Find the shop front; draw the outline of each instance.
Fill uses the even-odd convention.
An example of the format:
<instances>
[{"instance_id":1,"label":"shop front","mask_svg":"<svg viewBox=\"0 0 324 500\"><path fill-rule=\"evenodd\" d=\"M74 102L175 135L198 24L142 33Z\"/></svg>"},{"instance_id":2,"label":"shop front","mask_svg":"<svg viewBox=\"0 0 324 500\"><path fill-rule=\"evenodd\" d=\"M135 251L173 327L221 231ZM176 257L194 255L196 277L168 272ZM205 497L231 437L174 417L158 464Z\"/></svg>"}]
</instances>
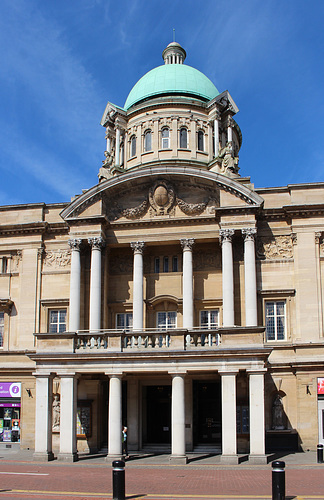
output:
<instances>
[{"instance_id":1,"label":"shop front","mask_svg":"<svg viewBox=\"0 0 324 500\"><path fill-rule=\"evenodd\" d=\"M20 426L21 404L21 383L11 382L0 382L0 442L20 442Z\"/></svg>"}]
</instances>

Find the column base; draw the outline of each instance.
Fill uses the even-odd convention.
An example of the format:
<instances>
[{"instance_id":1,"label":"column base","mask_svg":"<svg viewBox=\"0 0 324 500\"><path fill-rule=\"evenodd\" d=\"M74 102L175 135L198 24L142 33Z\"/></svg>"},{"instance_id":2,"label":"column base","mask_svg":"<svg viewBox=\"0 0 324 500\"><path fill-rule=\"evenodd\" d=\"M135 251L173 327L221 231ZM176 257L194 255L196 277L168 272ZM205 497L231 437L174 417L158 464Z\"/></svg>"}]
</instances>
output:
<instances>
[{"instance_id":1,"label":"column base","mask_svg":"<svg viewBox=\"0 0 324 500\"><path fill-rule=\"evenodd\" d=\"M255 454L250 454L249 457L249 463L254 464L266 464L268 463L267 456L262 454L259 455Z\"/></svg>"},{"instance_id":2,"label":"column base","mask_svg":"<svg viewBox=\"0 0 324 500\"><path fill-rule=\"evenodd\" d=\"M122 454L108 454L105 458L104 460L112 465L112 462L116 460L120 460L125 461L125 455L121 453Z\"/></svg>"},{"instance_id":3,"label":"column base","mask_svg":"<svg viewBox=\"0 0 324 500\"><path fill-rule=\"evenodd\" d=\"M185 455L170 455L169 460L170 464L175 464L184 465L188 463L188 457Z\"/></svg>"},{"instance_id":4,"label":"column base","mask_svg":"<svg viewBox=\"0 0 324 500\"><path fill-rule=\"evenodd\" d=\"M54 456L53 452L34 452L33 455L33 460L37 461L46 462L54 460Z\"/></svg>"},{"instance_id":5,"label":"column base","mask_svg":"<svg viewBox=\"0 0 324 500\"><path fill-rule=\"evenodd\" d=\"M57 461L70 462L70 463L78 461L78 453L76 452L72 453L59 453L57 459L59 460Z\"/></svg>"},{"instance_id":6,"label":"column base","mask_svg":"<svg viewBox=\"0 0 324 500\"><path fill-rule=\"evenodd\" d=\"M226 454L222 455L221 454L220 461L221 459L221 463L227 464L231 464L234 465L239 463L238 456L239 455L224 455Z\"/></svg>"}]
</instances>

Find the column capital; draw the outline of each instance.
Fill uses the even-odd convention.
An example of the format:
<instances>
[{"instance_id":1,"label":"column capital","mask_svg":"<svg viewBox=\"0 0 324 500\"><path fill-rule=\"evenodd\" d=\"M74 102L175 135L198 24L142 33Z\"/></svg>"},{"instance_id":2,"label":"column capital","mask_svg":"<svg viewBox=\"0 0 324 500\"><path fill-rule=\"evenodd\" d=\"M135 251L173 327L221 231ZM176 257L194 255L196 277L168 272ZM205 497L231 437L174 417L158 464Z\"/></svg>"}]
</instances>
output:
<instances>
[{"instance_id":1,"label":"column capital","mask_svg":"<svg viewBox=\"0 0 324 500\"><path fill-rule=\"evenodd\" d=\"M145 245L145 242L143 241L138 241L134 242L131 242L130 245L134 252L134 254L139 253L139 254L143 254L144 249Z\"/></svg>"},{"instance_id":2,"label":"column capital","mask_svg":"<svg viewBox=\"0 0 324 500\"><path fill-rule=\"evenodd\" d=\"M173 377L178 376L182 377L183 379L187 374L187 370L182 370L184 371L168 371L168 374Z\"/></svg>"},{"instance_id":3,"label":"column capital","mask_svg":"<svg viewBox=\"0 0 324 500\"><path fill-rule=\"evenodd\" d=\"M255 228L244 228L240 230L243 236L245 241L249 240L253 240L253 242L257 233L257 229Z\"/></svg>"},{"instance_id":4,"label":"column capital","mask_svg":"<svg viewBox=\"0 0 324 500\"><path fill-rule=\"evenodd\" d=\"M189 250L192 251L195 242L194 238L189 238L187 239L180 239L180 243L182 247L183 251Z\"/></svg>"},{"instance_id":5,"label":"column capital","mask_svg":"<svg viewBox=\"0 0 324 500\"><path fill-rule=\"evenodd\" d=\"M246 372L248 376L255 375L265 375L267 373L267 369L266 368L256 369L258 368L254 369L253 368L251 369L246 369Z\"/></svg>"},{"instance_id":6,"label":"column capital","mask_svg":"<svg viewBox=\"0 0 324 500\"><path fill-rule=\"evenodd\" d=\"M105 246L105 242L102 237L90 237L89 239L88 237L88 242L92 249L100 250Z\"/></svg>"},{"instance_id":7,"label":"column capital","mask_svg":"<svg viewBox=\"0 0 324 500\"><path fill-rule=\"evenodd\" d=\"M224 241L228 242L232 242L232 238L234 234L234 229L230 229L226 228L228 229L220 229L219 234L220 241L221 245Z\"/></svg>"},{"instance_id":8,"label":"column capital","mask_svg":"<svg viewBox=\"0 0 324 500\"><path fill-rule=\"evenodd\" d=\"M109 377L110 379L112 378L116 378L121 379L123 376L123 372L113 373L109 372L105 372L105 375Z\"/></svg>"},{"instance_id":9,"label":"column capital","mask_svg":"<svg viewBox=\"0 0 324 500\"><path fill-rule=\"evenodd\" d=\"M32 375L36 378L42 378L53 379L55 375L54 373L50 372L41 373L37 372L33 372Z\"/></svg>"},{"instance_id":10,"label":"column capital","mask_svg":"<svg viewBox=\"0 0 324 500\"><path fill-rule=\"evenodd\" d=\"M78 238L68 239L68 244L71 249L71 250L76 251L80 251L80 248L82 243L82 239Z\"/></svg>"},{"instance_id":11,"label":"column capital","mask_svg":"<svg viewBox=\"0 0 324 500\"><path fill-rule=\"evenodd\" d=\"M234 369L230 370L218 370L218 374L222 376L236 376L238 374L239 370L237 369Z\"/></svg>"}]
</instances>

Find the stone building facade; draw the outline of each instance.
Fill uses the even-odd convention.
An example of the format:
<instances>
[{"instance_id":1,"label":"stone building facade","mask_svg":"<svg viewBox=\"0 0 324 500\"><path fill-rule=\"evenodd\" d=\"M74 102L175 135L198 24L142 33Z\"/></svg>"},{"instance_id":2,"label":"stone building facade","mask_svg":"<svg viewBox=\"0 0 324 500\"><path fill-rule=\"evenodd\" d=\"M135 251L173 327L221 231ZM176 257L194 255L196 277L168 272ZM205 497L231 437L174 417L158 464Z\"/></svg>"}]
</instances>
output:
<instances>
[{"instance_id":1,"label":"stone building facade","mask_svg":"<svg viewBox=\"0 0 324 500\"><path fill-rule=\"evenodd\" d=\"M106 450L109 459L122 456L121 425L128 425L128 451L169 450L171 461L186 462L188 452L202 450L219 453L224 463L237 463L239 453L248 454L250 462L264 463L268 452L279 450L314 449L323 439L324 385L323 290L324 256L324 183L291 185L284 187L255 189L249 177L241 177L238 164L242 135L234 117L239 110L228 91L220 93L207 77L184 63L186 52L174 41L163 51L164 64L147 73L132 89L123 108L108 103L101 122L106 132L105 158L98 174L98 183L68 203L0 206L0 438L4 443L34 449L36 459L50 460L56 454L60 460L75 461L81 452Z\"/></svg>"}]
</instances>

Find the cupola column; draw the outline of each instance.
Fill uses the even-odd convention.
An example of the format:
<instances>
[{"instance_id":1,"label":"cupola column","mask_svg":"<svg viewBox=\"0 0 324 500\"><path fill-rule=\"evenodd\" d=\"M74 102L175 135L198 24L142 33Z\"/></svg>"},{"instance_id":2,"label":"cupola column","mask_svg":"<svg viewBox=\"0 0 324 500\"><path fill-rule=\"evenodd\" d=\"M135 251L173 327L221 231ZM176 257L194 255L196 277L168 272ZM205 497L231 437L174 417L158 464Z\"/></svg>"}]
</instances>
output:
<instances>
[{"instance_id":1,"label":"cupola column","mask_svg":"<svg viewBox=\"0 0 324 500\"><path fill-rule=\"evenodd\" d=\"M214 120L214 152L215 158L217 158L219 153L219 122L218 115Z\"/></svg>"},{"instance_id":2,"label":"cupola column","mask_svg":"<svg viewBox=\"0 0 324 500\"><path fill-rule=\"evenodd\" d=\"M90 288L90 309L89 330L92 331L96 330L100 330L101 326L101 251L104 246L104 240L100 237L95 237L93 238L89 238L88 241L92 248L91 253L91 265Z\"/></svg>"},{"instance_id":3,"label":"cupola column","mask_svg":"<svg viewBox=\"0 0 324 500\"><path fill-rule=\"evenodd\" d=\"M180 241L183 251L183 327L189 329L193 329L193 268L192 251L194 243L194 238L188 239L181 239Z\"/></svg>"},{"instance_id":4,"label":"cupola column","mask_svg":"<svg viewBox=\"0 0 324 500\"><path fill-rule=\"evenodd\" d=\"M233 138L232 131L233 121L231 117L228 117L227 130L227 137L228 143L232 142Z\"/></svg>"},{"instance_id":5,"label":"cupola column","mask_svg":"<svg viewBox=\"0 0 324 500\"><path fill-rule=\"evenodd\" d=\"M120 137L121 133L120 128L117 124L116 127L116 138L115 157L115 162L116 166L119 166L120 164Z\"/></svg>"},{"instance_id":6,"label":"cupola column","mask_svg":"<svg viewBox=\"0 0 324 500\"><path fill-rule=\"evenodd\" d=\"M246 326L257 326L257 294L256 273L255 250L255 236L257 231L256 228L245 228L241 230L244 240L244 263L245 285L245 322Z\"/></svg>"},{"instance_id":7,"label":"cupola column","mask_svg":"<svg viewBox=\"0 0 324 500\"><path fill-rule=\"evenodd\" d=\"M220 229L220 238L222 246L222 273L223 295L223 326L226 327L234 326L234 286L233 265L233 261L232 238L234 234L234 229Z\"/></svg>"},{"instance_id":8,"label":"cupola column","mask_svg":"<svg viewBox=\"0 0 324 500\"><path fill-rule=\"evenodd\" d=\"M145 245L144 241L138 241L136 242L131 242L131 247L134 253L133 268L133 330L143 330L143 253Z\"/></svg>"},{"instance_id":9,"label":"cupola column","mask_svg":"<svg viewBox=\"0 0 324 500\"><path fill-rule=\"evenodd\" d=\"M70 239L68 243L71 249L71 260L70 283L70 291L69 314L69 332L75 332L80 329L80 294L81 272L80 246L82 241L81 239Z\"/></svg>"}]
</instances>

